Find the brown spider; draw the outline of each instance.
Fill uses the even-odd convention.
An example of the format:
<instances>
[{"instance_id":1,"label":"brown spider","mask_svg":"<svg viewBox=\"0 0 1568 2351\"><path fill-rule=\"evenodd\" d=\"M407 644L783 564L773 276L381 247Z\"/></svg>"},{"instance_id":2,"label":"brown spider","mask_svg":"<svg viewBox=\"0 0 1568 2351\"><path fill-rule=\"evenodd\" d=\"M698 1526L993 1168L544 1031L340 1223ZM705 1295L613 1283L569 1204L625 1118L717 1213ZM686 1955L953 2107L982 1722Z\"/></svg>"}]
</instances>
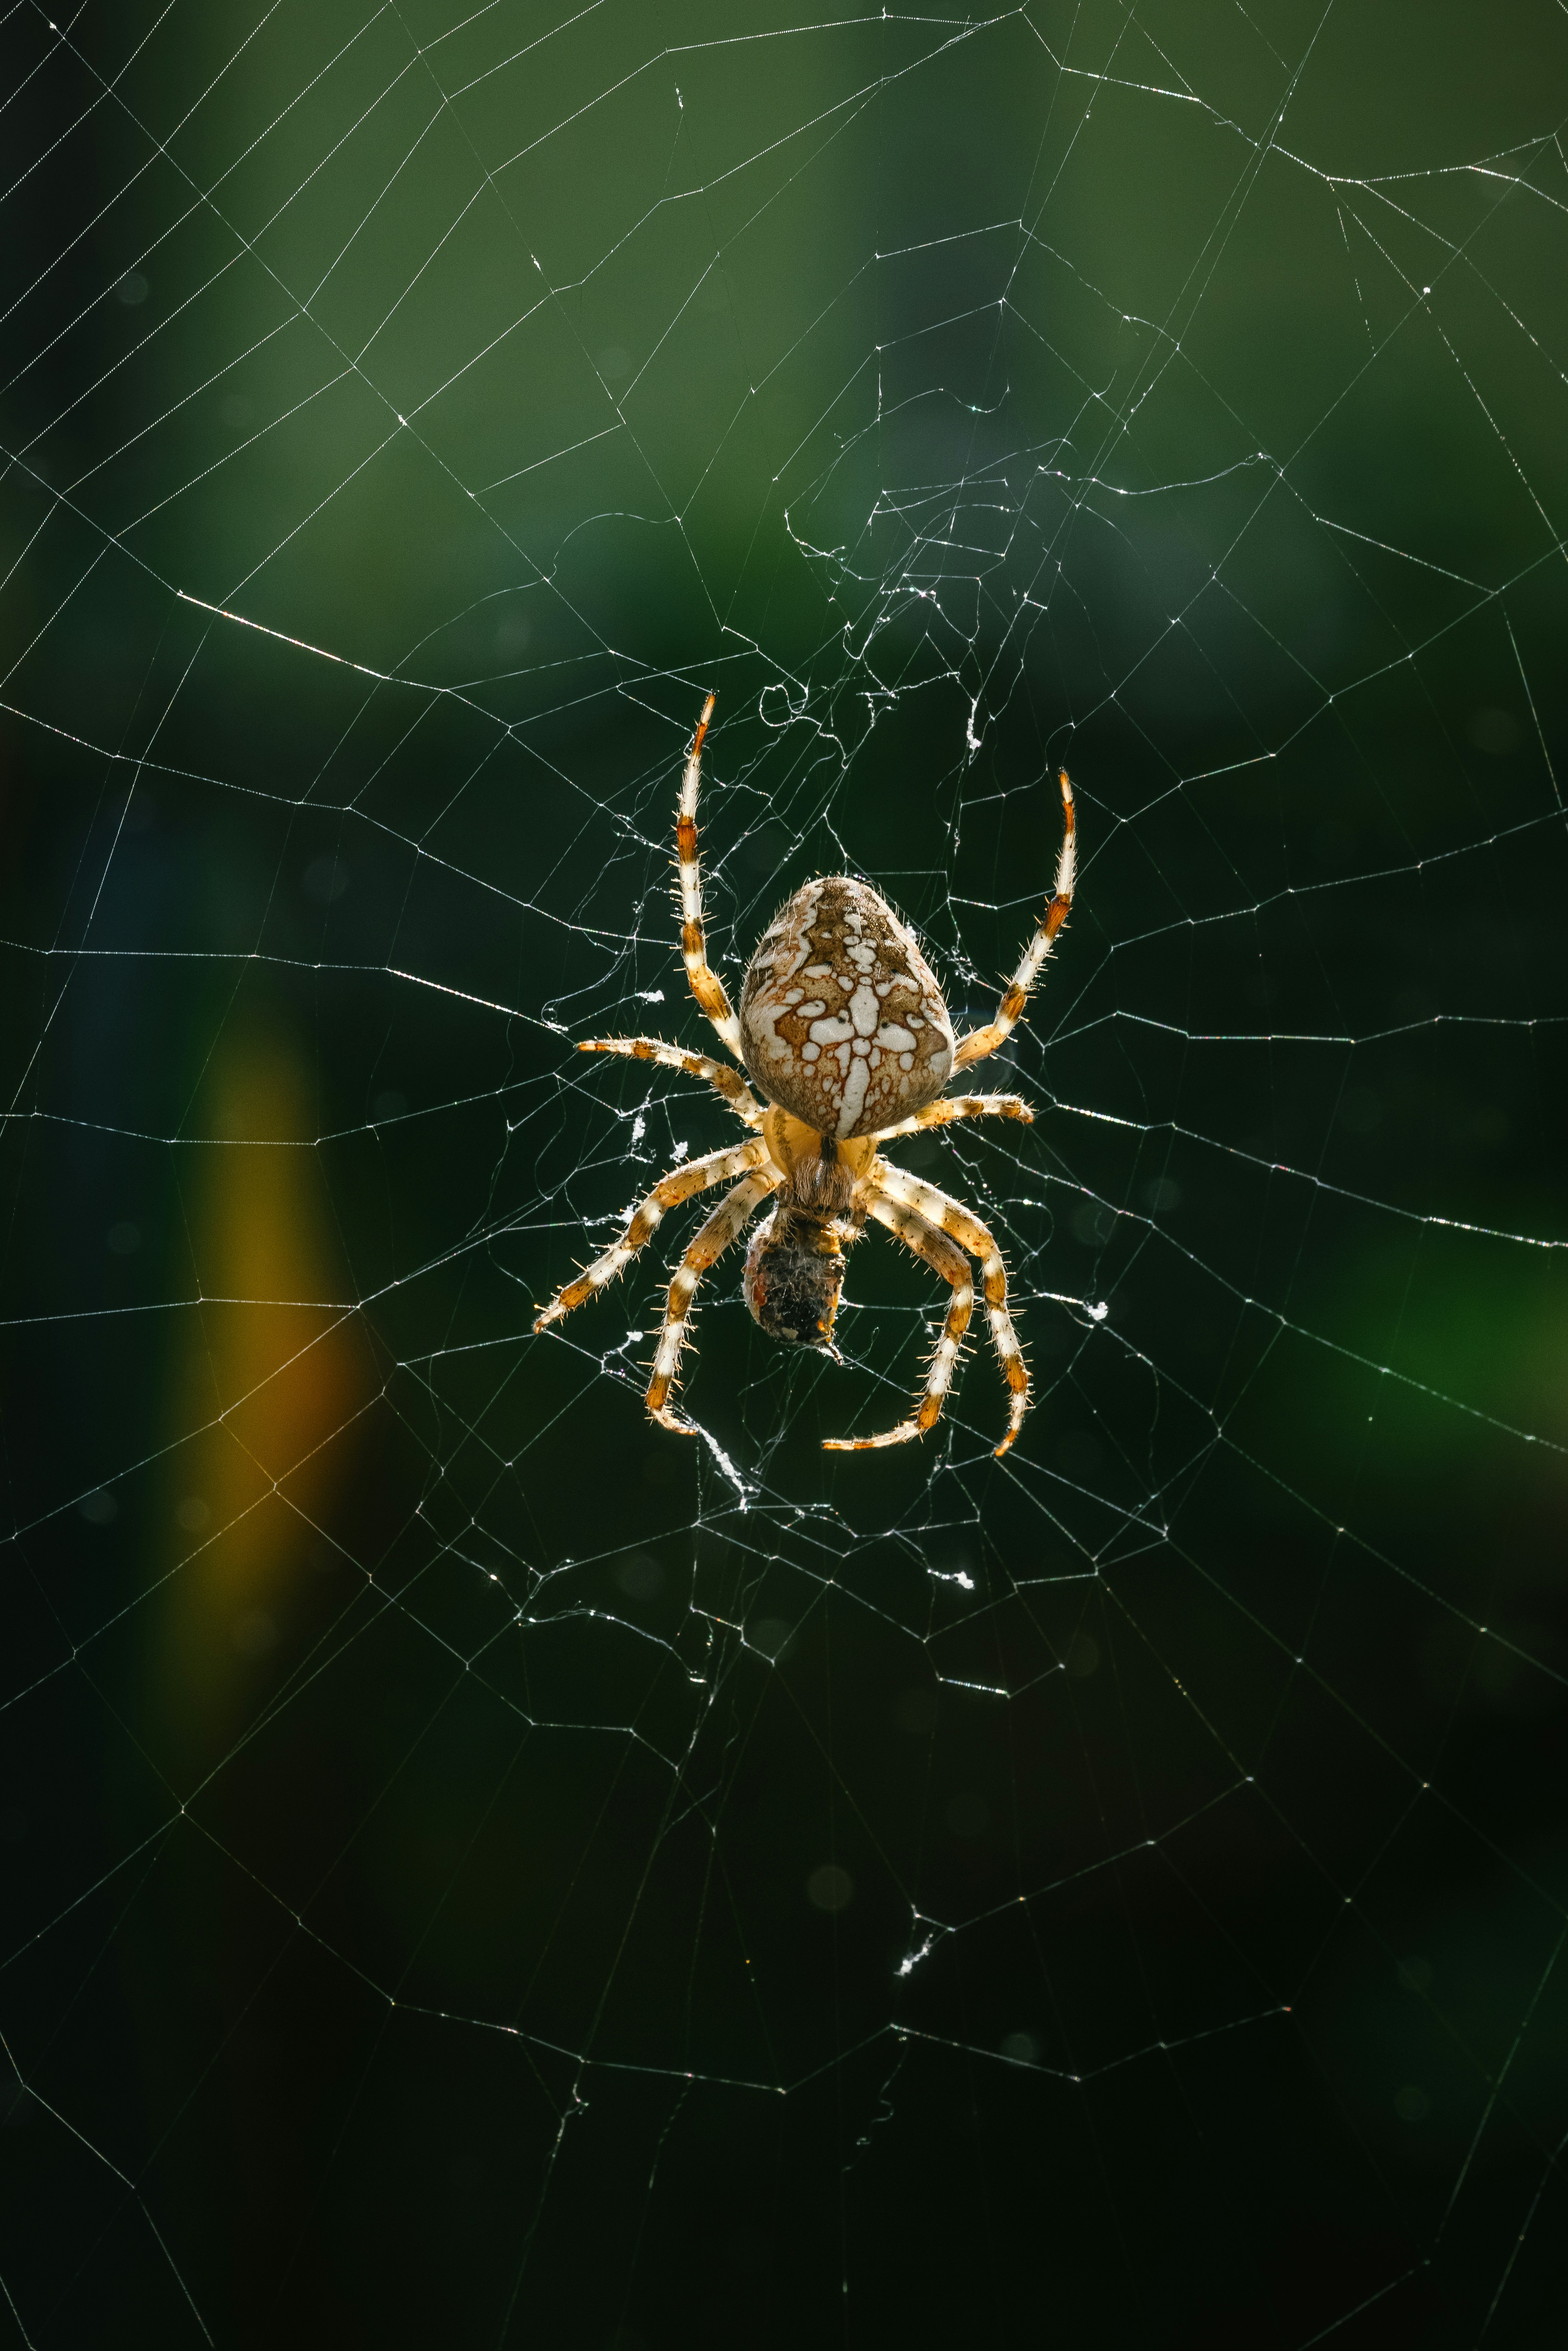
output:
<instances>
[{"instance_id":1,"label":"brown spider","mask_svg":"<svg viewBox=\"0 0 1568 2351\"><path fill-rule=\"evenodd\" d=\"M541 1332L609 1284L652 1237L667 1209L711 1186L741 1177L703 1224L673 1278L646 1405L664 1427L695 1434L669 1405L696 1284L767 1197L779 1198L748 1249L743 1286L751 1314L769 1335L840 1357L831 1338L843 1276L842 1250L873 1216L950 1284L952 1299L916 1412L890 1431L865 1438L824 1440L830 1450L880 1448L925 1433L938 1419L975 1298L967 1250L980 1261L990 1329L1010 1394L1009 1426L997 1454L1012 1445L1029 1402L1029 1375L1008 1310L1006 1268L988 1229L961 1204L880 1156L879 1144L960 1119L990 1115L1030 1121L1034 1114L1017 1095L940 1096L951 1072L988 1056L1009 1038L1071 905L1075 864L1074 805L1068 775L1059 773L1065 823L1053 893L993 1020L956 1045L943 997L913 934L870 885L840 875L810 882L790 899L765 933L746 975L738 1019L706 956L696 818L702 750L716 697L708 695L685 766L676 821L685 962L695 1001L763 1097L759 1102L736 1068L654 1038L587 1040L578 1049L660 1062L711 1082L756 1134L751 1141L697 1158L664 1178L634 1212L622 1238L541 1310L533 1328Z\"/></svg>"}]
</instances>

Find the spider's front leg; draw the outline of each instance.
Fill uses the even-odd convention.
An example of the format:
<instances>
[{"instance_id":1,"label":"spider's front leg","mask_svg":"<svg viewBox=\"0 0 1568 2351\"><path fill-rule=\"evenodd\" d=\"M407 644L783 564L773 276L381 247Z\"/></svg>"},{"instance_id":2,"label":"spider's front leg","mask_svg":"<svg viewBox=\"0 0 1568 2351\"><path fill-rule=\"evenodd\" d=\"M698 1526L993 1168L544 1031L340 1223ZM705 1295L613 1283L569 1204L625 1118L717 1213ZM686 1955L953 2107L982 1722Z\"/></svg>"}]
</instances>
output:
<instances>
[{"instance_id":1,"label":"spider's front leg","mask_svg":"<svg viewBox=\"0 0 1568 2351\"><path fill-rule=\"evenodd\" d=\"M704 1272L735 1240L758 1205L778 1187L780 1178L772 1169L749 1176L722 1200L708 1217L685 1252L670 1285L667 1308L646 1401L650 1415L662 1426L677 1433L695 1434L691 1424L680 1418L668 1404L685 1340L692 1299Z\"/></svg>"},{"instance_id":2,"label":"spider's front leg","mask_svg":"<svg viewBox=\"0 0 1568 2351\"><path fill-rule=\"evenodd\" d=\"M1007 1434L995 1450L998 1457L1011 1447L1030 1401L1028 1372L1009 1309L1007 1270L990 1229L960 1202L904 1169L881 1161L877 1170L878 1187L885 1199L901 1205L941 1230L979 1260L992 1339L1009 1392L1009 1420ZM880 1215L882 1210L873 1201L872 1213Z\"/></svg>"},{"instance_id":3,"label":"spider's front leg","mask_svg":"<svg viewBox=\"0 0 1568 2351\"><path fill-rule=\"evenodd\" d=\"M881 1187L882 1169L877 1170L878 1187L866 1193L868 1211L950 1283L952 1295L945 1325L931 1363L920 1405L913 1417L877 1436L860 1439L824 1440L824 1450L881 1449L926 1434L939 1418L974 1303L974 1287L968 1261L959 1248L919 1212L888 1196Z\"/></svg>"},{"instance_id":4,"label":"spider's front leg","mask_svg":"<svg viewBox=\"0 0 1568 2351\"><path fill-rule=\"evenodd\" d=\"M573 1281L562 1287L546 1308L539 1311L533 1327L537 1334L577 1308L614 1279L654 1234L667 1209L700 1191L760 1166L767 1158L767 1144L759 1138L703 1156L663 1179L635 1210L619 1241L589 1267Z\"/></svg>"}]
</instances>

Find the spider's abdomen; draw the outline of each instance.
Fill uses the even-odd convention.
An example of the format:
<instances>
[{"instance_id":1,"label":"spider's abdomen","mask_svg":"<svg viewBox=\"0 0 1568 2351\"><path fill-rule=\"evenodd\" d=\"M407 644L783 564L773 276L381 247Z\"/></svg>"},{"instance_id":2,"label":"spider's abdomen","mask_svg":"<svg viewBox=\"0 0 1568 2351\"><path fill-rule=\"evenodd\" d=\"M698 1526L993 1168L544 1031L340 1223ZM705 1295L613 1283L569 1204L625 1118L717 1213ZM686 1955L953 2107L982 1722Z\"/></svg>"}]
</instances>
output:
<instances>
[{"instance_id":1,"label":"spider's abdomen","mask_svg":"<svg viewBox=\"0 0 1568 2351\"><path fill-rule=\"evenodd\" d=\"M941 1093L951 1072L954 1040L943 997L912 933L872 887L843 876L810 882L788 902L764 935L746 976L739 1014L746 1068L761 1093L821 1134L842 1139L873 1133L923 1107Z\"/></svg>"}]
</instances>

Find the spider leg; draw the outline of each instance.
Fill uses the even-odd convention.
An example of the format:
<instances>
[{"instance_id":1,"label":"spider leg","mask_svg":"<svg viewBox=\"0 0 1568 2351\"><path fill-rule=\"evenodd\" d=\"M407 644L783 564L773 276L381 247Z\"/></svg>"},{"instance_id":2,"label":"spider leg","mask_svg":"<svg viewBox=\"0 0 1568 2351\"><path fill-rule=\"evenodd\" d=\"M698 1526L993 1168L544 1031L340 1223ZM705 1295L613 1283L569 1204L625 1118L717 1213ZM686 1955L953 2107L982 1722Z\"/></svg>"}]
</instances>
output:
<instances>
[{"instance_id":1,"label":"spider leg","mask_svg":"<svg viewBox=\"0 0 1568 2351\"><path fill-rule=\"evenodd\" d=\"M694 1434L691 1424L681 1419L666 1402L675 1377L685 1333L691 1301L703 1274L734 1241L759 1202L779 1187L780 1176L769 1170L747 1176L712 1211L685 1251L669 1287L668 1303L646 1401L649 1412L659 1424L678 1433Z\"/></svg>"},{"instance_id":2,"label":"spider leg","mask_svg":"<svg viewBox=\"0 0 1568 2351\"><path fill-rule=\"evenodd\" d=\"M954 1069L965 1067L994 1052L1010 1036L1023 1012L1030 990L1071 907L1075 878L1075 816L1071 787L1065 769L1058 773L1064 810L1064 831L1056 870L1053 894L1040 921L992 1023L966 1036L958 1044L954 1058Z\"/></svg>"},{"instance_id":3,"label":"spider leg","mask_svg":"<svg viewBox=\"0 0 1568 2351\"><path fill-rule=\"evenodd\" d=\"M620 1240L556 1294L548 1307L539 1311L533 1327L536 1334L566 1315L615 1279L656 1230L667 1210L695 1194L756 1168L767 1159L766 1144L759 1138L697 1158L664 1178L636 1209Z\"/></svg>"},{"instance_id":4,"label":"spider leg","mask_svg":"<svg viewBox=\"0 0 1568 2351\"><path fill-rule=\"evenodd\" d=\"M763 1106L758 1102L737 1071L708 1057L694 1053L658 1039L639 1036L580 1041L577 1050L582 1052L607 1052L675 1068L712 1084L748 1124L759 1123L764 1115Z\"/></svg>"},{"instance_id":5,"label":"spider leg","mask_svg":"<svg viewBox=\"0 0 1568 2351\"><path fill-rule=\"evenodd\" d=\"M862 1191L869 1211L915 1253L929 1264L950 1284L952 1294L945 1326L931 1361L919 1406L912 1417L876 1436L859 1439L824 1440L824 1450L880 1449L924 1435L938 1420L974 1303L974 1288L968 1261L956 1243L917 1210L888 1196L880 1187L881 1169Z\"/></svg>"},{"instance_id":6,"label":"spider leg","mask_svg":"<svg viewBox=\"0 0 1568 2351\"><path fill-rule=\"evenodd\" d=\"M678 805L677 843L683 920L682 952L693 994L701 1009L737 1060L744 1061L739 1025L722 983L706 961L696 817L702 749L716 696L708 694L685 769Z\"/></svg>"},{"instance_id":7,"label":"spider leg","mask_svg":"<svg viewBox=\"0 0 1568 2351\"><path fill-rule=\"evenodd\" d=\"M1031 1123L1035 1112L1019 1096L1005 1093L946 1097L930 1103L915 1113L865 1138L878 1144L964 1119L995 1116Z\"/></svg>"},{"instance_id":8,"label":"spider leg","mask_svg":"<svg viewBox=\"0 0 1568 2351\"><path fill-rule=\"evenodd\" d=\"M1027 1369L1008 1307L1006 1267L989 1229L959 1202L903 1169L880 1161L873 1179L879 1190L888 1198L917 1212L979 1259L991 1335L1009 1392L1009 1426L997 1454L1005 1453L1014 1441L1030 1402L1030 1385ZM873 1200L871 1213L881 1215Z\"/></svg>"}]
</instances>

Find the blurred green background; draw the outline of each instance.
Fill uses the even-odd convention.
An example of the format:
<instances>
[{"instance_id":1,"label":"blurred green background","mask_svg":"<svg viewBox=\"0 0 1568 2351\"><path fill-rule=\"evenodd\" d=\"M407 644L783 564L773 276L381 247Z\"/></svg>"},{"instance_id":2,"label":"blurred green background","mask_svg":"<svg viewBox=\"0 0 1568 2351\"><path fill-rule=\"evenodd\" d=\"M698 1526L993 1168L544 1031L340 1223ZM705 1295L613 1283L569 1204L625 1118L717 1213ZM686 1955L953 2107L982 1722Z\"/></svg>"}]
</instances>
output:
<instances>
[{"instance_id":1,"label":"blurred green background","mask_svg":"<svg viewBox=\"0 0 1568 2351\"><path fill-rule=\"evenodd\" d=\"M1568 1226L1563 1219L1568 32L1552 7L1034 5L986 18L652 5L119 5L6 17L0 873L4 976L4 2048L0 2335L28 2345L1053 2345L1547 2346L1562 2341L1568 2065L1564 1739ZM994 1066L1040 1116L901 1152L988 1217L1010 1261L1037 1405L1005 1464L996 1366L974 1346L945 1427L920 1448L833 1458L819 1439L889 1423L921 1374L931 1284L874 1241L852 1261L843 1369L786 1359L747 1320L733 1262L709 1279L684 1394L708 1442L651 1428L640 1400L675 1219L623 1287L538 1341L532 1311L674 1159L735 1135L722 1105L672 1074L573 1056L578 1037L653 1029L700 1049L669 893L679 764L705 690L719 693L703 803L713 951L732 988L777 900L815 870L865 872L920 925L960 1018L985 1019L1040 906L1055 848L1054 764L1075 775L1084 861L1078 908L1016 1048Z\"/></svg>"}]
</instances>

